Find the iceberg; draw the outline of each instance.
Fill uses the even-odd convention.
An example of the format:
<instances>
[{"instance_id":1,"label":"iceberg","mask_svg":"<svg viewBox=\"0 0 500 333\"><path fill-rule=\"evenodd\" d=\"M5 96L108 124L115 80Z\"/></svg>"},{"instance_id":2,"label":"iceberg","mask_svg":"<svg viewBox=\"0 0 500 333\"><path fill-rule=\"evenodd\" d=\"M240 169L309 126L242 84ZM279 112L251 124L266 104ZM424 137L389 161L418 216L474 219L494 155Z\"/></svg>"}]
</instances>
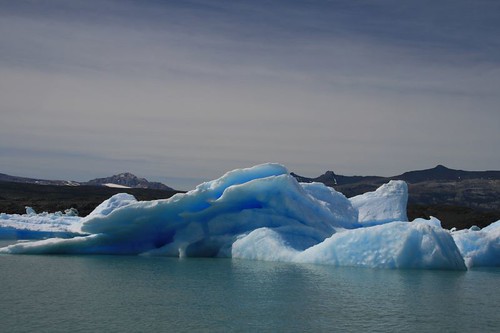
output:
<instances>
[{"instance_id":1,"label":"iceberg","mask_svg":"<svg viewBox=\"0 0 500 333\"><path fill-rule=\"evenodd\" d=\"M397 181L393 180L388 183L381 186L376 191L363 194L350 198L350 201L354 208L358 210L359 214L359 222L364 226L372 226L397 221L408 221L407 215L408 187L404 181Z\"/></svg>"},{"instance_id":2,"label":"iceberg","mask_svg":"<svg viewBox=\"0 0 500 333\"><path fill-rule=\"evenodd\" d=\"M394 222L381 225L337 233L318 245L314 246L299 254L296 259L300 262L333 264L339 266L351 266L381 268L413 268L466 270L464 261L457 247L447 231L424 224L401 222Z\"/></svg>"},{"instance_id":3,"label":"iceberg","mask_svg":"<svg viewBox=\"0 0 500 333\"><path fill-rule=\"evenodd\" d=\"M473 228L452 232L451 234L463 257L467 266L467 267L490 266L500 266L500 220L482 229L471 227Z\"/></svg>"},{"instance_id":4,"label":"iceberg","mask_svg":"<svg viewBox=\"0 0 500 333\"><path fill-rule=\"evenodd\" d=\"M392 181L373 192L348 199L342 194L320 183L299 183L283 165L268 163L249 168L230 171L218 179L201 184L191 191L162 200L138 201L131 195L123 193L115 195L102 203L86 217L62 216L58 219L48 215L43 217L33 212L21 217L5 214L0 214L0 229L29 230L34 233L44 231L57 232L49 237L58 237L29 242L23 242L0 248L1 254L128 254L179 257L228 257L245 259L367 267L395 268L444 269L464 270L468 267L498 265L499 229L496 224L477 232L451 232L442 228L438 219L407 221L406 210L408 191L406 182ZM26 222L31 218L40 222Z\"/></svg>"},{"instance_id":5,"label":"iceberg","mask_svg":"<svg viewBox=\"0 0 500 333\"><path fill-rule=\"evenodd\" d=\"M50 213L45 212L37 214L34 209L30 207L26 207L26 214L12 214L0 213L0 239L39 239L51 237L62 237L67 238L79 235L78 228L82 218L77 216L75 209L67 209L64 213L60 212Z\"/></svg>"},{"instance_id":6,"label":"iceberg","mask_svg":"<svg viewBox=\"0 0 500 333\"><path fill-rule=\"evenodd\" d=\"M336 265L378 268L415 268L465 270L466 268L464 261L457 247L447 231L435 228L425 223L394 222L382 225L345 231L336 233L322 242L303 251L298 251L291 248L279 233L268 228L260 228L237 240L232 247L232 257L247 259Z\"/></svg>"}]
</instances>

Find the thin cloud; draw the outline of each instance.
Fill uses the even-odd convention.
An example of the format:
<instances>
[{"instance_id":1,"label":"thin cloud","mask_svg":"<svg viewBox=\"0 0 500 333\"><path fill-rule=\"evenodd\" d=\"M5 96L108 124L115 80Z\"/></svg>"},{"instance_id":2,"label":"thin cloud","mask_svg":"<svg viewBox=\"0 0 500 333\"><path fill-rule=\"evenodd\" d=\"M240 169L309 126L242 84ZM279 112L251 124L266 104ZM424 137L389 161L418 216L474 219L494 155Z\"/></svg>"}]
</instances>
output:
<instances>
[{"instance_id":1,"label":"thin cloud","mask_svg":"<svg viewBox=\"0 0 500 333\"><path fill-rule=\"evenodd\" d=\"M12 149L19 151L0 163L0 171L16 171L16 165L23 163L55 165L46 169L47 177L55 177L64 170L79 170L76 177L85 178L85 164L96 173L112 171L118 160L145 175L169 175L180 178L210 179L231 168L269 161L285 163L289 168L305 175L316 175L328 169L347 174L391 174L441 163L465 169L493 169L500 164L499 137L499 45L495 38L499 30L493 3L481 1L470 16L467 2L458 2L450 14L442 4L430 5L388 1L357 6L349 2L273 2L267 5L250 1L211 2L199 1L180 4L149 2L56 2L46 3L0 3L0 107L3 119L0 152ZM69 158L49 159L59 152ZM37 150L47 152L47 156L28 153Z\"/></svg>"}]
</instances>

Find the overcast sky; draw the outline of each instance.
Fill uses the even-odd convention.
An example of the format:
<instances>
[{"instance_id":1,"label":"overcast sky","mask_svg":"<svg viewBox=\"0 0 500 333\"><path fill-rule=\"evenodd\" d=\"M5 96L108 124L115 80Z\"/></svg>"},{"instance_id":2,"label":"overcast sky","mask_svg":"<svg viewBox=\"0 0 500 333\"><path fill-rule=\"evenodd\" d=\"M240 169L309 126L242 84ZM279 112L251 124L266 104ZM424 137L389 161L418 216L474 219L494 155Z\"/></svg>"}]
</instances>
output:
<instances>
[{"instance_id":1,"label":"overcast sky","mask_svg":"<svg viewBox=\"0 0 500 333\"><path fill-rule=\"evenodd\" d=\"M344 175L395 175L410 170L430 168L438 164L465 170L500 170L500 1L424 1L231 1L0 1L0 173L51 179L87 180L127 171L181 189L190 189L199 182L212 179L231 169L278 161L300 175L315 177L330 169Z\"/></svg>"}]
</instances>

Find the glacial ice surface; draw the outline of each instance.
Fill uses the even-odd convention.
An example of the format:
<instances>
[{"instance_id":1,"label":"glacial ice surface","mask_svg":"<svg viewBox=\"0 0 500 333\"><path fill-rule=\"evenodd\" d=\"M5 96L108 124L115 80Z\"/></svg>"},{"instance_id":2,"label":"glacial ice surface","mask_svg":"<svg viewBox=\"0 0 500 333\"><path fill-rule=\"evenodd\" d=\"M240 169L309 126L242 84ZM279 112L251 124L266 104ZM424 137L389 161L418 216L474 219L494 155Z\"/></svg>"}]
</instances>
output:
<instances>
[{"instance_id":1,"label":"glacial ice surface","mask_svg":"<svg viewBox=\"0 0 500 333\"><path fill-rule=\"evenodd\" d=\"M457 231L451 233L452 236L461 253L464 258L465 262L468 267L481 266L500 266L500 220L482 229L478 230L474 228Z\"/></svg>"},{"instance_id":2,"label":"glacial ice surface","mask_svg":"<svg viewBox=\"0 0 500 333\"><path fill-rule=\"evenodd\" d=\"M398 181L392 180L388 183L383 185L373 192L369 192L350 198L350 201L353 207L359 211L359 222L364 226L370 226L382 224L395 221L407 221L407 215L408 185L403 181Z\"/></svg>"},{"instance_id":3,"label":"glacial ice surface","mask_svg":"<svg viewBox=\"0 0 500 333\"><path fill-rule=\"evenodd\" d=\"M406 206L409 191L403 181L391 181L375 191L349 199L342 194L320 183L304 184L297 182L282 165L270 163L229 172L220 178L197 186L194 190L165 199L141 202L128 194L118 194L105 201L86 217L39 215L33 213L17 216L6 214L0 214L0 232L5 229L36 232L49 231L57 233L45 235L60 237L14 244L0 249L0 253L46 254L57 253L92 254L133 254L184 257L228 257L261 260L327 264L335 265L390 268L465 269L465 267L499 265L499 245L500 233L499 222L479 231L464 231L450 232L441 228L439 220L432 218L428 220L419 219L407 223Z\"/></svg>"},{"instance_id":4,"label":"glacial ice surface","mask_svg":"<svg viewBox=\"0 0 500 333\"><path fill-rule=\"evenodd\" d=\"M69 209L64 212L49 213L45 212L37 214L34 209L30 207L26 207L26 214L12 214L0 213L0 239L40 239L50 237L72 237L79 234L77 230L82 219L75 215L75 211Z\"/></svg>"}]
</instances>

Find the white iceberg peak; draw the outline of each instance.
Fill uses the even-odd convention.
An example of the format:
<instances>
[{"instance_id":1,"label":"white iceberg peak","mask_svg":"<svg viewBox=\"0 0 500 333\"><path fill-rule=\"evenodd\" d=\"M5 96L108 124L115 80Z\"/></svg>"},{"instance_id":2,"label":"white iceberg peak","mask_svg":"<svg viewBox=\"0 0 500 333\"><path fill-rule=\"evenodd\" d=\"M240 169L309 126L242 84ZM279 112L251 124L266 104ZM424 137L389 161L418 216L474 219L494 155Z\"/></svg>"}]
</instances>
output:
<instances>
[{"instance_id":1,"label":"white iceberg peak","mask_svg":"<svg viewBox=\"0 0 500 333\"><path fill-rule=\"evenodd\" d=\"M405 181L401 181L391 180L390 182L379 187L376 191L363 194L350 198L351 203L359 212L359 222L365 226L369 226L387 223L397 221L408 221L407 215L408 187Z\"/></svg>"}]
</instances>

